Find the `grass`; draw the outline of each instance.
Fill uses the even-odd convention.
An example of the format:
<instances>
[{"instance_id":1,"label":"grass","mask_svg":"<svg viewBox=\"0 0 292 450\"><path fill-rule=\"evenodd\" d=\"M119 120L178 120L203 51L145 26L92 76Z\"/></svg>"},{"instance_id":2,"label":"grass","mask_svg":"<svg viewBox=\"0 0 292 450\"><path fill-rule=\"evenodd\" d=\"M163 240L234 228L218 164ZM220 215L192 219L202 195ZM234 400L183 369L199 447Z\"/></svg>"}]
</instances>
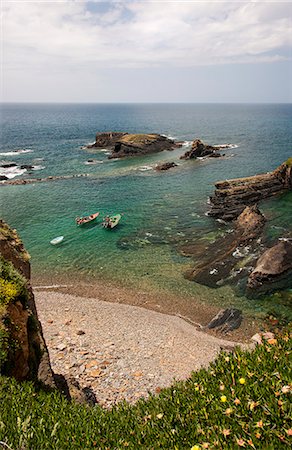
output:
<instances>
[{"instance_id":1,"label":"grass","mask_svg":"<svg viewBox=\"0 0 292 450\"><path fill-rule=\"evenodd\" d=\"M158 397L150 396L149 400L141 400L134 406L123 403L111 410L104 410L97 406L92 408L68 402L56 392L48 393L36 389L32 383L17 384L14 380L0 376L0 441L4 442L13 449L49 450L82 449L155 449L193 450L206 449L288 449L292 434L291 423L291 406L289 399L291 373L289 365L289 355L291 351L291 339L287 333L276 339L270 339L259 345L251 353L238 349L232 354L222 353L208 370L203 369L192 374L189 380L174 384L171 388L163 389Z\"/></svg>"},{"instance_id":2,"label":"grass","mask_svg":"<svg viewBox=\"0 0 292 450\"><path fill-rule=\"evenodd\" d=\"M148 141L154 141L157 139L158 135L156 134L129 134L122 136L122 137L119 141L119 142L137 144L142 144Z\"/></svg>"}]
</instances>

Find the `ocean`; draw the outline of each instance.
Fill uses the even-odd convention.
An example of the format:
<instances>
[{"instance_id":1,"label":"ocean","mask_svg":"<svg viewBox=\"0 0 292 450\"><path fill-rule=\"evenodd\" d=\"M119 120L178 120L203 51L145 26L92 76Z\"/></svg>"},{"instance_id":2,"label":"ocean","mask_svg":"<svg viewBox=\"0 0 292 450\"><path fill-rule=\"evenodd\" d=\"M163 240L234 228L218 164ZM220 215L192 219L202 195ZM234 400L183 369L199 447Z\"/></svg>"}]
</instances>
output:
<instances>
[{"instance_id":1,"label":"ocean","mask_svg":"<svg viewBox=\"0 0 292 450\"><path fill-rule=\"evenodd\" d=\"M34 184L0 186L0 216L18 231L31 256L33 279L46 279L48 275L66 280L103 280L154 292L169 292L178 296L190 296L220 306L233 305L256 314L264 314L274 311L286 316L291 313L287 296L273 296L258 300L245 298L244 293L232 286L226 285L214 289L186 280L183 273L194 265L192 258L183 256L180 247L198 242L213 242L219 236L231 230L231 225L220 224L206 215L209 209L208 198L214 191L214 183L219 180L248 176L273 170L292 155L292 104L5 104L1 104L1 130L0 163L16 163L18 167L2 168L0 174L13 179L85 174L89 176ZM96 133L103 131L124 131L132 133L159 133L184 142L183 147L172 151L120 160L109 160L107 150L83 149L89 143L94 142ZM270 221L266 232L271 242L292 231L292 192L262 203L261 207ZM179 159L196 137L211 145L230 144L222 158L185 161ZM110 232L101 227L101 218L106 214L122 213L120 225ZM93 224L83 228L75 226L75 217L90 214L100 210L100 218ZM175 161L179 166L166 172L154 171L155 165L164 161ZM60 246L51 246L50 241L60 234L65 237ZM20 168L24 165L31 165L34 169Z\"/></svg>"}]
</instances>

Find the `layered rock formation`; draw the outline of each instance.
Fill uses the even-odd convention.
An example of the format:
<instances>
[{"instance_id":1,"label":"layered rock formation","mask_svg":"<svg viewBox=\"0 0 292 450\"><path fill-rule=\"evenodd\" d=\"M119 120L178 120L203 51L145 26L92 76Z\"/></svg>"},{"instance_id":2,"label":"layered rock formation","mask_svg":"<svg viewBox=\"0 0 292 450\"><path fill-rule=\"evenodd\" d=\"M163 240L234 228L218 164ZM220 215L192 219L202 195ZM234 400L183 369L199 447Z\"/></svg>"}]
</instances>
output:
<instances>
[{"instance_id":1,"label":"layered rock formation","mask_svg":"<svg viewBox=\"0 0 292 450\"><path fill-rule=\"evenodd\" d=\"M158 134L134 134L112 132L98 133L96 136L96 142L86 148L105 148L110 149L112 152L108 159L115 158L121 158L129 156L137 156L145 154L159 152L165 150L172 150L181 145L166 137Z\"/></svg>"},{"instance_id":2,"label":"layered rock formation","mask_svg":"<svg viewBox=\"0 0 292 450\"><path fill-rule=\"evenodd\" d=\"M220 218L227 221L235 219L244 209L248 205L253 205L261 200L282 192L288 189L292 189L292 163L291 158L272 172L264 174L243 178L227 180L216 183L215 195L210 197L211 207L209 215L216 218Z\"/></svg>"},{"instance_id":3,"label":"layered rock formation","mask_svg":"<svg viewBox=\"0 0 292 450\"><path fill-rule=\"evenodd\" d=\"M180 157L180 159L192 159L200 157L219 157L221 156L219 152L218 153L219 148L204 144L200 139L197 139L193 141L193 142L190 150L186 151L185 154Z\"/></svg>"},{"instance_id":4,"label":"layered rock formation","mask_svg":"<svg viewBox=\"0 0 292 450\"><path fill-rule=\"evenodd\" d=\"M53 375L50 364L47 348L43 337L41 325L38 319L34 298L30 284L30 269L29 256L25 250L15 230L11 230L5 222L0 219L0 373L5 375L12 376L19 380L38 380L51 387L55 386Z\"/></svg>"},{"instance_id":5,"label":"layered rock formation","mask_svg":"<svg viewBox=\"0 0 292 450\"><path fill-rule=\"evenodd\" d=\"M249 276L247 285L248 293L251 294L263 294L271 292L275 290L288 288L292 288L292 242L284 240L282 240L272 247L266 250L258 260L255 268Z\"/></svg>"},{"instance_id":6,"label":"layered rock formation","mask_svg":"<svg viewBox=\"0 0 292 450\"><path fill-rule=\"evenodd\" d=\"M250 207L246 207L235 223L235 228L233 232L225 235L221 238L217 239L214 243L204 247L199 247L199 251L194 254L195 258L200 262L190 271L186 274L187 278L196 282L213 287L217 287L227 282L236 282L238 279L248 275L251 264L256 261L258 255L256 251L258 244L255 242L262 232L266 220L259 210L256 205ZM184 254L192 255L192 251L188 253L187 248L184 248Z\"/></svg>"}]
</instances>

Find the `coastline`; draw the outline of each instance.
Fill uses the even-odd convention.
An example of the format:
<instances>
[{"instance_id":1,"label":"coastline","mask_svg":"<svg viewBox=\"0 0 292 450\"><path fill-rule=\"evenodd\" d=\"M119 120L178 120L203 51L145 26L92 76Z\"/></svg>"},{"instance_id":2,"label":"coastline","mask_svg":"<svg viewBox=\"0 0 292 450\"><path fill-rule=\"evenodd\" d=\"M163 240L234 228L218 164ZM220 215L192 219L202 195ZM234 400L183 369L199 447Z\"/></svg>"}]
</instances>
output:
<instances>
[{"instance_id":1,"label":"coastline","mask_svg":"<svg viewBox=\"0 0 292 450\"><path fill-rule=\"evenodd\" d=\"M74 297L82 298L84 302L94 299L105 302L140 307L155 312L161 313L170 316L178 317L195 328L201 330L205 333L236 342L247 342L258 331L262 324L261 319L244 313L241 326L237 329L224 335L218 331L205 328L211 320L223 307L202 301L197 297L185 294L178 295L161 289L153 291L148 289L135 288L132 286L125 286L115 281L102 280L94 279L90 281L84 279L68 278L62 278L54 276L38 276L34 275L32 279L32 284L34 292L48 293L53 292L63 295L70 295Z\"/></svg>"},{"instance_id":2,"label":"coastline","mask_svg":"<svg viewBox=\"0 0 292 450\"><path fill-rule=\"evenodd\" d=\"M230 351L239 344L245 348L252 348L253 343L240 344L239 340L233 340L234 335L224 336L213 336L192 325L179 316L156 311L159 306L162 311L164 299L160 297L155 305L150 302L154 299L145 292L134 292L108 287L106 295L102 289L106 286L94 286L102 291L95 297L92 289L90 297L76 295L83 286L69 288L75 290L75 295L68 294L69 287L47 288L34 286L36 304L50 356L52 368L55 373L67 379L74 379L78 382L82 390L103 407L109 408L123 400L133 404L140 398L147 398L149 394L159 394L162 388L170 386L176 381L184 380L190 377L192 372L210 364L222 350ZM144 302L144 307L136 306L140 303ZM128 302L137 302L135 306ZM206 317L210 313L205 310ZM107 301L100 300L107 297Z\"/></svg>"}]
</instances>

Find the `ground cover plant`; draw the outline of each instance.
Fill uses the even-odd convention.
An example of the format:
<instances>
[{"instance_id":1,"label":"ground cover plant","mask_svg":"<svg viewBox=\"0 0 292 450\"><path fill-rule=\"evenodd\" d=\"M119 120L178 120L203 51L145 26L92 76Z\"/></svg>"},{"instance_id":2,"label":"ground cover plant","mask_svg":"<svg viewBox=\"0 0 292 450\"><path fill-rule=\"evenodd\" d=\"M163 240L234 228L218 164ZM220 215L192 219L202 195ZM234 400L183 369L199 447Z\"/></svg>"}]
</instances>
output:
<instances>
[{"instance_id":1,"label":"ground cover plant","mask_svg":"<svg viewBox=\"0 0 292 450\"><path fill-rule=\"evenodd\" d=\"M191 450L208 449L287 449L291 443L291 404L288 398L291 394L289 357L291 350L290 334L286 333L280 337L265 340L250 353L238 349L232 354L222 353L210 367L193 373L189 380L176 383L171 387L162 390L159 396L152 396L147 400L140 400L134 407L123 403L110 410L103 410L99 406L89 407L67 402L58 392L47 393L36 389L32 383L19 384L10 378L0 377L0 440L14 450L19 449L41 450L90 449L187 449Z\"/></svg>"}]
</instances>

